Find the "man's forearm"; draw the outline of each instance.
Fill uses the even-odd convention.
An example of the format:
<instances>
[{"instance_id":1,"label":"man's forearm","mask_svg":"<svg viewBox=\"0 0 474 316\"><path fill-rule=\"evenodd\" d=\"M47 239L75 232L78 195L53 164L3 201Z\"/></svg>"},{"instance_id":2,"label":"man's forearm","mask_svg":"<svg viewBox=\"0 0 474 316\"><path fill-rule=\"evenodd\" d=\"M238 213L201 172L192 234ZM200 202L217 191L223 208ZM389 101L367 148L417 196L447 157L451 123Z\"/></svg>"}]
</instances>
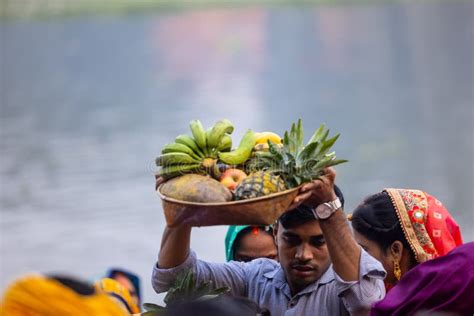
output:
<instances>
[{"instance_id":1,"label":"man's forearm","mask_svg":"<svg viewBox=\"0 0 474 316\"><path fill-rule=\"evenodd\" d=\"M160 253L159 252L158 266L163 269L167 269L172 268L178 266L184 262L188 256L190 250L190 246L191 226L180 226L173 228L166 227L162 237Z\"/></svg>"},{"instance_id":2,"label":"man's forearm","mask_svg":"<svg viewBox=\"0 0 474 316\"><path fill-rule=\"evenodd\" d=\"M361 250L353 237L342 209L338 209L330 218L324 220L320 220L320 225L324 235L333 265L334 270L344 281L355 281L359 279L359 270Z\"/></svg>"}]
</instances>

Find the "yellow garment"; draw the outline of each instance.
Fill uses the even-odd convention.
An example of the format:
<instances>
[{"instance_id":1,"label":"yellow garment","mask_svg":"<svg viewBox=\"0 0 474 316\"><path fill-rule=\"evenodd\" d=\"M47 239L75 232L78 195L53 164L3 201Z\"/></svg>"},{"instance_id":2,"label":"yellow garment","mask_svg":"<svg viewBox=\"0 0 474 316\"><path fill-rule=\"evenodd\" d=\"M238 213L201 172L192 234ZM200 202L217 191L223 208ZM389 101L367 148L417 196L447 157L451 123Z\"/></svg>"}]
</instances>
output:
<instances>
[{"instance_id":1,"label":"yellow garment","mask_svg":"<svg viewBox=\"0 0 474 316\"><path fill-rule=\"evenodd\" d=\"M107 294L99 292L91 295L80 295L73 290L57 281L40 275L31 275L20 279L13 283L7 290L0 305L0 316L64 316L68 315L75 316L123 316L130 315L115 302L109 298Z\"/></svg>"},{"instance_id":2,"label":"yellow garment","mask_svg":"<svg viewBox=\"0 0 474 316\"><path fill-rule=\"evenodd\" d=\"M121 297L120 298L116 298L133 314L139 313L140 311L139 307L134 303L130 294L128 290L117 281L113 279L109 278L104 278L95 283L95 287L99 290L103 291L110 295L114 297Z\"/></svg>"}]
</instances>

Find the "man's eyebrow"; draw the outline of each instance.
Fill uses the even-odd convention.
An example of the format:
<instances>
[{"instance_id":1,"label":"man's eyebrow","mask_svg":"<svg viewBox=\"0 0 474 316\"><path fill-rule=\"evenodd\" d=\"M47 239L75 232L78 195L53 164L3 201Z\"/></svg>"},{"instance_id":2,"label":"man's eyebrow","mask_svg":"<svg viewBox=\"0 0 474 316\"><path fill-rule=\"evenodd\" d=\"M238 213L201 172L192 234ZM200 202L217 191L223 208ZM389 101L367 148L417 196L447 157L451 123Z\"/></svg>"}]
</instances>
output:
<instances>
[{"instance_id":1,"label":"man's eyebrow","mask_svg":"<svg viewBox=\"0 0 474 316\"><path fill-rule=\"evenodd\" d=\"M289 237L299 237L299 235L295 233L288 231L284 231L282 234Z\"/></svg>"},{"instance_id":2,"label":"man's eyebrow","mask_svg":"<svg viewBox=\"0 0 474 316\"><path fill-rule=\"evenodd\" d=\"M311 236L311 239L321 240L324 239L324 235L322 234L318 235L315 235Z\"/></svg>"}]
</instances>

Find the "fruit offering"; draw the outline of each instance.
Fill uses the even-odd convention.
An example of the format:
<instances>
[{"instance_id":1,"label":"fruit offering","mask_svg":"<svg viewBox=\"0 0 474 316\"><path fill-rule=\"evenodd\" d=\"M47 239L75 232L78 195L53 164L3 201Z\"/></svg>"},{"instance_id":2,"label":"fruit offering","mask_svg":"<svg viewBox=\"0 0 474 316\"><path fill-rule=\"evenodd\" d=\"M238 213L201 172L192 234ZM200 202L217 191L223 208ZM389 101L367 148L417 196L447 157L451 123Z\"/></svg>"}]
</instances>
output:
<instances>
[{"instance_id":1,"label":"fruit offering","mask_svg":"<svg viewBox=\"0 0 474 316\"><path fill-rule=\"evenodd\" d=\"M157 174L167 180L159 190L165 196L184 201L203 203L216 203L252 199L291 189L318 178L325 168L346 162L336 159L335 152L329 152L340 135L329 137L329 131L323 124L316 130L305 145L304 140L304 133L301 119L292 124L290 131L285 133L283 138L272 132L264 132L256 133L249 129L240 140L238 147L233 149L231 135L235 129L233 125L227 118L217 121L214 126L205 130L200 120L192 120L189 125L192 135L179 135L173 143L164 146L155 163L161 168Z\"/></svg>"}]
</instances>

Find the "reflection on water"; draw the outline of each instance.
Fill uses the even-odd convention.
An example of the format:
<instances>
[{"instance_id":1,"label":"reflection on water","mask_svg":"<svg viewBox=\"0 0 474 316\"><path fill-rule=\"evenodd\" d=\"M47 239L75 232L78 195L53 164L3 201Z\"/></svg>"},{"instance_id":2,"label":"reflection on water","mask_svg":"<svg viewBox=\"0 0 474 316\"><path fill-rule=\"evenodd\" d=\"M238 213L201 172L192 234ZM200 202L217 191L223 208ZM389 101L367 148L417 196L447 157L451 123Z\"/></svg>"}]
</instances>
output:
<instances>
[{"instance_id":1,"label":"reflection on water","mask_svg":"<svg viewBox=\"0 0 474 316\"><path fill-rule=\"evenodd\" d=\"M200 118L207 126L222 117L230 117L237 127L236 136L240 137L248 127L282 133L297 117L302 117L308 134L323 121L342 135L336 148L338 155L351 161L339 169L338 182L345 193L349 211L364 197L389 186L423 188L444 202L461 224L466 241L474 241L473 196L473 77L472 4L458 2L447 4L392 4L388 5L261 8L230 10L211 10L116 17L87 17L53 21L11 22L1 24L3 65L1 128L1 288L14 277L28 270L73 272L87 278L93 278L110 266L124 266L139 273L144 279L146 301L155 300L148 279L157 252L164 221L159 201L153 190L152 162L160 147L180 133L186 133L189 119ZM195 229L193 246L204 259L224 261L224 227Z\"/></svg>"}]
</instances>

